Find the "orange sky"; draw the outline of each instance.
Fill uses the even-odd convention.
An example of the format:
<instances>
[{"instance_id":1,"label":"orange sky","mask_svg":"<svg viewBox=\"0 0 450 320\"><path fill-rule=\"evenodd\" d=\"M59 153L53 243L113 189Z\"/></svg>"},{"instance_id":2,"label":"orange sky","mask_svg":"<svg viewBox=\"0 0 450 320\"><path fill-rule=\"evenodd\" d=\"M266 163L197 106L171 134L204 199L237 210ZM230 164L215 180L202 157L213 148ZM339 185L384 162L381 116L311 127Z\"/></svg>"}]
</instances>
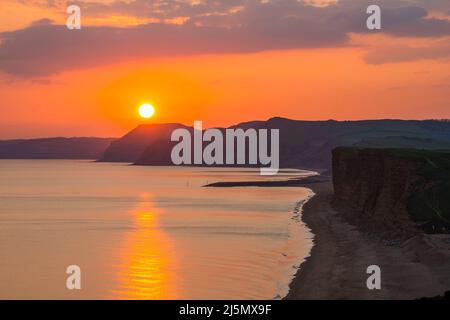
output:
<instances>
[{"instance_id":1,"label":"orange sky","mask_svg":"<svg viewBox=\"0 0 450 320\"><path fill-rule=\"evenodd\" d=\"M179 122L191 125L194 120L203 120L205 126L225 126L248 120L261 120L276 116L307 120L403 118L407 119L450 118L450 60L448 56L430 55L424 58L399 61L374 62L370 60L409 54L405 47L424 48L435 46L437 51L445 49L450 37L396 37L389 35L364 35L350 34L350 39L345 46L322 48L284 48L231 53L196 53L150 57L132 57L93 66L80 67L36 76L15 75L8 72L0 72L0 112L0 139L53 136L120 136L142 122L137 113L138 105L147 101L156 107L156 116L147 122ZM0 30L16 30L39 18L50 17L56 21L62 15L56 10L35 4L35 10L25 9L9 0L9 11L18 10L24 14L22 20L1 22Z\"/></svg>"}]
</instances>

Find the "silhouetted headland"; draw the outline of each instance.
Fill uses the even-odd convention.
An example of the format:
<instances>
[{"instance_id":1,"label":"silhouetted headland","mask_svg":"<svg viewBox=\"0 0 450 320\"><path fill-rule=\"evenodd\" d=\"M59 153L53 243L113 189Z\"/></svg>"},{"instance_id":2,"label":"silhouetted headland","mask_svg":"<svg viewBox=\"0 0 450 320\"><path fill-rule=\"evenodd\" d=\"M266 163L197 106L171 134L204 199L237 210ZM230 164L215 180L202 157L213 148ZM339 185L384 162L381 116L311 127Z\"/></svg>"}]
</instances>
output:
<instances>
[{"instance_id":1,"label":"silhouetted headland","mask_svg":"<svg viewBox=\"0 0 450 320\"><path fill-rule=\"evenodd\" d=\"M8 140L0 140L0 159L90 159L94 160L99 158L109 146L111 142L115 140L114 138L77 137L69 138L58 137L54 138L30 139Z\"/></svg>"}]
</instances>

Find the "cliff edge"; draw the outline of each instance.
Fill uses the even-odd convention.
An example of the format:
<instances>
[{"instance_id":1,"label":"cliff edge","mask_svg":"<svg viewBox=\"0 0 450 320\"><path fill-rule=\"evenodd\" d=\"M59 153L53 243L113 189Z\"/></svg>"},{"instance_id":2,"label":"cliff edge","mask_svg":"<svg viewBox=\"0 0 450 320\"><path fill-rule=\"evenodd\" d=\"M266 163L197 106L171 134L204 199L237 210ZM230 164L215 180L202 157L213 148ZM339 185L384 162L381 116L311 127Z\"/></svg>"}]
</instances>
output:
<instances>
[{"instance_id":1,"label":"cliff edge","mask_svg":"<svg viewBox=\"0 0 450 320\"><path fill-rule=\"evenodd\" d=\"M450 198L448 197L450 189L450 151L439 151L404 149L372 149L348 147L338 147L332 151L332 158L334 197L334 205L345 209L346 219L352 223L361 227L370 233L376 234L383 238L396 238L405 239L417 233L449 233L450 227Z\"/></svg>"}]
</instances>

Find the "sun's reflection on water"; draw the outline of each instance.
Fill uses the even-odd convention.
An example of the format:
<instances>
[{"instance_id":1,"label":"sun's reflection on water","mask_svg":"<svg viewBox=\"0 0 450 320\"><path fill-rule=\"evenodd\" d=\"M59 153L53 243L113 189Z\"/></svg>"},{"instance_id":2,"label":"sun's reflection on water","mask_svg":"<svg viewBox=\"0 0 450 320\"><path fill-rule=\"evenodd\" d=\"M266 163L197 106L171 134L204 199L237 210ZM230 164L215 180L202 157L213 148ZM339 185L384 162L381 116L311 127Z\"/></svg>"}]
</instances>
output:
<instances>
[{"instance_id":1,"label":"sun's reflection on water","mask_svg":"<svg viewBox=\"0 0 450 320\"><path fill-rule=\"evenodd\" d=\"M112 298L119 299L175 299L180 296L179 288L176 287L176 275L173 268L174 260L174 249L171 243L169 235L162 229L159 223L160 209L149 207L148 201L131 212L134 228L129 232L123 246L119 250L120 253L118 263L115 267L117 287L111 291Z\"/></svg>"}]
</instances>

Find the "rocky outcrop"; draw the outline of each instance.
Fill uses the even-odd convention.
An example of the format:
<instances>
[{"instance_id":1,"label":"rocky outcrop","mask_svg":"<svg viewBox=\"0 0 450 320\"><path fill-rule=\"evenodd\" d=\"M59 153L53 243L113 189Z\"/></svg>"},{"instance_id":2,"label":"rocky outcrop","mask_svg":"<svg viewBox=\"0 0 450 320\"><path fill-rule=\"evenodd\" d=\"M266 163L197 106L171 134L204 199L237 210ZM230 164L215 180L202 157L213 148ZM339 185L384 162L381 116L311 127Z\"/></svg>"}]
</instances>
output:
<instances>
[{"instance_id":1,"label":"rocky outcrop","mask_svg":"<svg viewBox=\"0 0 450 320\"><path fill-rule=\"evenodd\" d=\"M448 232L450 217L450 204L447 196L450 192L449 178L450 174L450 152L438 151L428 151L401 149L367 149L340 147L333 150L332 155L333 181L335 196L335 205L346 207L346 214L348 219L358 225L382 235L395 238L408 236L421 228L433 233Z\"/></svg>"}]
</instances>

